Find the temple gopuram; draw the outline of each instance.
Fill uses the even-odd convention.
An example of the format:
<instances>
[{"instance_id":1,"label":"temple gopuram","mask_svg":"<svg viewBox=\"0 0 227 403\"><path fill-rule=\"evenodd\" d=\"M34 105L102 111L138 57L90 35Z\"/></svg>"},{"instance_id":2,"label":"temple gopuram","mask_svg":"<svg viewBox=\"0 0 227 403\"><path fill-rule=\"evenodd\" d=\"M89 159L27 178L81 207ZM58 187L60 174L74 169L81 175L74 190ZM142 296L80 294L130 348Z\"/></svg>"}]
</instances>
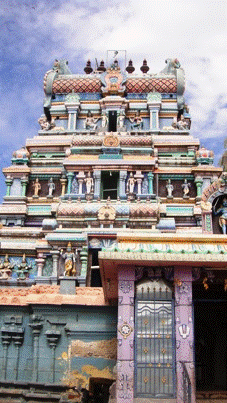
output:
<instances>
[{"instance_id":1,"label":"temple gopuram","mask_svg":"<svg viewBox=\"0 0 227 403\"><path fill-rule=\"evenodd\" d=\"M53 68L44 75L44 111L39 119L40 129L33 138L28 138L24 147L13 153L11 165L3 169L7 191L0 209L0 325L1 338L0 361L0 401L15 403L53 402L128 403L227 403L227 174L213 164L213 152L200 146L199 140L190 134L191 117L184 99L185 73L177 59L168 59L159 73L149 73L149 67L145 59L137 75L131 59L124 68L116 58L105 65L103 61L93 70L91 62L87 62L83 74L73 74L66 60L55 60Z\"/></svg>"}]
</instances>

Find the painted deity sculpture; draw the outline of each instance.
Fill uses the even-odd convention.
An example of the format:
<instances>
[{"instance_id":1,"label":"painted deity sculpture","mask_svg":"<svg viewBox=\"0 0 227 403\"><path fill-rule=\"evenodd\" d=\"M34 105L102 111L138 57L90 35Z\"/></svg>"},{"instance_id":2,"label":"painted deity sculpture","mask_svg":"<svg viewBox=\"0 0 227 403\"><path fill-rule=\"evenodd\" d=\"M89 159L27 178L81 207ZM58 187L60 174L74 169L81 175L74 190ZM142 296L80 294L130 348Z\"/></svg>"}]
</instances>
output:
<instances>
[{"instance_id":1,"label":"painted deity sculpture","mask_svg":"<svg viewBox=\"0 0 227 403\"><path fill-rule=\"evenodd\" d=\"M34 189L34 193L33 197L38 197L39 195L39 191L41 190L41 186L39 182L39 180L37 177L34 183L33 181L33 185L32 185Z\"/></svg>"},{"instance_id":2,"label":"painted deity sculpture","mask_svg":"<svg viewBox=\"0 0 227 403\"><path fill-rule=\"evenodd\" d=\"M13 267L9 261L8 254L6 254L3 262L1 263L0 264L0 278L2 279L6 279L6 280L11 277L11 275Z\"/></svg>"},{"instance_id":3,"label":"painted deity sculpture","mask_svg":"<svg viewBox=\"0 0 227 403\"><path fill-rule=\"evenodd\" d=\"M88 114L85 121L85 129L92 130L96 130L97 126L97 124L96 124L99 119L98 118L94 118L91 113L92 112L88 111Z\"/></svg>"},{"instance_id":4,"label":"painted deity sculpture","mask_svg":"<svg viewBox=\"0 0 227 403\"><path fill-rule=\"evenodd\" d=\"M17 275L19 280L26 280L26 278L28 278L29 269L30 270L32 269L31 265L28 265L26 261L26 256L27 255L23 254L22 261L18 267L17 270Z\"/></svg>"},{"instance_id":5,"label":"painted deity sculpture","mask_svg":"<svg viewBox=\"0 0 227 403\"><path fill-rule=\"evenodd\" d=\"M214 210L214 214L217 215L221 214L219 218L219 224L222 230L222 233L226 235L227 231L227 200L225 197L222 202L222 204L220 208L215 211L215 210L217 203L217 201L215 204L213 210Z\"/></svg>"},{"instance_id":6,"label":"painted deity sculpture","mask_svg":"<svg viewBox=\"0 0 227 403\"><path fill-rule=\"evenodd\" d=\"M76 274L76 262L77 250L75 254L72 250L71 243L69 242L65 253L64 254L62 249L61 252L61 254L64 260L65 260L64 265L64 275L67 276L75 276Z\"/></svg>"},{"instance_id":7,"label":"painted deity sculpture","mask_svg":"<svg viewBox=\"0 0 227 403\"><path fill-rule=\"evenodd\" d=\"M91 174L89 171L88 174L86 178L85 177L84 181L86 185L86 193L89 194L93 193L94 183L92 176L91 178Z\"/></svg>"},{"instance_id":8,"label":"painted deity sculpture","mask_svg":"<svg viewBox=\"0 0 227 403\"><path fill-rule=\"evenodd\" d=\"M124 111L120 111L119 115L118 113L117 122L117 129L118 131L122 131L124 129L124 125L125 115Z\"/></svg>"},{"instance_id":9,"label":"painted deity sculpture","mask_svg":"<svg viewBox=\"0 0 227 403\"><path fill-rule=\"evenodd\" d=\"M171 184L171 180L169 178L166 185L167 193L167 197L169 198L173 198L173 193L172 195L174 188L175 187Z\"/></svg>"},{"instance_id":10,"label":"painted deity sculpture","mask_svg":"<svg viewBox=\"0 0 227 403\"><path fill-rule=\"evenodd\" d=\"M53 129L55 126L55 122L53 121L49 122L46 117L47 116L42 115L38 120L38 122L40 125L42 130L47 131Z\"/></svg>"},{"instance_id":11,"label":"painted deity sculpture","mask_svg":"<svg viewBox=\"0 0 227 403\"><path fill-rule=\"evenodd\" d=\"M189 196L189 192L191 184L190 185L187 181L187 179L185 179L183 185L182 183L183 194L183 198L188 198Z\"/></svg>"},{"instance_id":12,"label":"painted deity sculpture","mask_svg":"<svg viewBox=\"0 0 227 403\"><path fill-rule=\"evenodd\" d=\"M143 128L143 120L141 116L140 115L140 111L137 111L136 115L132 118L129 118L129 119L132 124L131 123L131 128L132 130L137 129L139 130Z\"/></svg>"},{"instance_id":13,"label":"painted deity sculpture","mask_svg":"<svg viewBox=\"0 0 227 403\"><path fill-rule=\"evenodd\" d=\"M106 129L107 131L108 123L108 117L107 112L103 111L101 116L102 122L101 120L101 125L102 129Z\"/></svg>"},{"instance_id":14,"label":"painted deity sculpture","mask_svg":"<svg viewBox=\"0 0 227 403\"><path fill-rule=\"evenodd\" d=\"M53 180L52 176L49 180L48 184L49 192L48 196L51 197L53 196L53 192L55 189L55 185L53 181Z\"/></svg>"},{"instance_id":15,"label":"painted deity sculpture","mask_svg":"<svg viewBox=\"0 0 227 403\"><path fill-rule=\"evenodd\" d=\"M181 115L180 119L177 123L177 128L180 130L185 130L189 129L188 123L187 122L183 115Z\"/></svg>"},{"instance_id":16,"label":"painted deity sculpture","mask_svg":"<svg viewBox=\"0 0 227 403\"><path fill-rule=\"evenodd\" d=\"M132 172L131 172L127 182L127 186L126 189L127 193L131 193L131 195L134 191L134 189L136 182L136 178L135 180Z\"/></svg>"},{"instance_id":17,"label":"painted deity sculpture","mask_svg":"<svg viewBox=\"0 0 227 403\"><path fill-rule=\"evenodd\" d=\"M172 128L177 130L178 129L177 124L177 119L178 118L174 117L172 123L171 128L172 126Z\"/></svg>"}]
</instances>

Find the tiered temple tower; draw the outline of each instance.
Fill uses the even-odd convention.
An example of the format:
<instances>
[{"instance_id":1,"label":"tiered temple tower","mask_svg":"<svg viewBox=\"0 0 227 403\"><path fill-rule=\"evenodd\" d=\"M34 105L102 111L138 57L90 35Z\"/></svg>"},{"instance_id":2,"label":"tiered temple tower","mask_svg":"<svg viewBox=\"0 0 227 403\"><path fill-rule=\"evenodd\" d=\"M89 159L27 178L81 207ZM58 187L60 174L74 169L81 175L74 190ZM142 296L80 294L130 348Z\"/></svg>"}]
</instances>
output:
<instances>
[{"instance_id":1,"label":"tiered temple tower","mask_svg":"<svg viewBox=\"0 0 227 403\"><path fill-rule=\"evenodd\" d=\"M93 402L125 402L196 403L196 394L201 403L214 395L225 401L227 386L226 378L227 340L226 272L227 262L226 230L227 222L227 175L213 165L213 152L200 147L199 141L190 134L191 118L184 100L185 81L184 72L177 59L167 59L165 68L159 74L151 74L145 59L140 74L135 74L131 59L125 70L120 68L116 59L106 68L103 61L94 73L89 60L82 74L72 74L65 60L56 61L53 68L46 73L44 79L44 114L39 118L40 128L37 136L26 141L26 146L14 152L11 166L3 169L7 188L3 203L0 207L0 326L2 347L0 354L0 398L3 403L10 396L13 401L78 402L88 389ZM211 340L216 340L212 349Z\"/></svg>"}]
</instances>

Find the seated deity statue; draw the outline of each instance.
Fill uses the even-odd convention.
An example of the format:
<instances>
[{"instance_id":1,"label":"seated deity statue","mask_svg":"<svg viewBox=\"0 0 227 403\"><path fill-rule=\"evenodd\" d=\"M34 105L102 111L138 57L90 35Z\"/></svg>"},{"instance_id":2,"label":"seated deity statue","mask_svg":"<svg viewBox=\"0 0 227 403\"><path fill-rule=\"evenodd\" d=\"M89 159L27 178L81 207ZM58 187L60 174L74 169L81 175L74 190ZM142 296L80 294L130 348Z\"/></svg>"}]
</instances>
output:
<instances>
[{"instance_id":1,"label":"seated deity statue","mask_svg":"<svg viewBox=\"0 0 227 403\"><path fill-rule=\"evenodd\" d=\"M140 115L140 111L137 111L136 115L132 118L129 118L130 122L132 123L131 125L131 129L134 130L136 129L139 130L143 128L143 120L141 116Z\"/></svg>"},{"instance_id":2,"label":"seated deity statue","mask_svg":"<svg viewBox=\"0 0 227 403\"><path fill-rule=\"evenodd\" d=\"M180 130L188 130L189 128L188 124L184 116L182 114L180 118L180 119L177 123L177 128Z\"/></svg>"},{"instance_id":3,"label":"seated deity statue","mask_svg":"<svg viewBox=\"0 0 227 403\"><path fill-rule=\"evenodd\" d=\"M178 129L177 124L177 118L173 118L172 125L170 126L174 129Z\"/></svg>"},{"instance_id":4,"label":"seated deity statue","mask_svg":"<svg viewBox=\"0 0 227 403\"><path fill-rule=\"evenodd\" d=\"M11 275L13 267L13 266L9 261L8 254L6 254L3 262L0 262L0 278L3 279L8 279Z\"/></svg>"},{"instance_id":5,"label":"seated deity statue","mask_svg":"<svg viewBox=\"0 0 227 403\"><path fill-rule=\"evenodd\" d=\"M47 116L43 115L38 119L38 123L40 124L42 130L47 131L53 129L55 126L55 122L53 121L49 122L46 117Z\"/></svg>"}]
</instances>

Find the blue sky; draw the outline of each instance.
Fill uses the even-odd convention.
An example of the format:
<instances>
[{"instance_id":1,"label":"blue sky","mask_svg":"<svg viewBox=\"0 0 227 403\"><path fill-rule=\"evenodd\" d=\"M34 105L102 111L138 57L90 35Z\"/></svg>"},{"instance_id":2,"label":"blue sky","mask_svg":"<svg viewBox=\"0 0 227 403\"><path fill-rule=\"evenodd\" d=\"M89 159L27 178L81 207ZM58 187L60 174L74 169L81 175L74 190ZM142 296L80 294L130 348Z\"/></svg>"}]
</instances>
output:
<instances>
[{"instance_id":1,"label":"blue sky","mask_svg":"<svg viewBox=\"0 0 227 403\"><path fill-rule=\"evenodd\" d=\"M226 64L227 60L226 39L226 26L227 14L226 1L194 0L113 0L23 1L2 1L0 11L0 39L1 43L0 74L0 140L1 144L0 163L1 169L10 165L13 151L25 144L26 138L35 136L39 128L37 121L43 111L43 78L46 71L52 68L55 58L66 58L73 73L81 73L88 58L94 63L96 57L99 61L106 57L107 49L126 49L127 57L132 59L138 73L144 57L146 57L151 72L157 73L165 67L165 59L169 57L177 57L186 73L186 90L185 97L190 109L192 120L191 134L200 139L202 145L214 150L216 165L224 150L224 140L227 135L227 117ZM4 175L0 174L0 200L5 193Z\"/></svg>"}]
</instances>

